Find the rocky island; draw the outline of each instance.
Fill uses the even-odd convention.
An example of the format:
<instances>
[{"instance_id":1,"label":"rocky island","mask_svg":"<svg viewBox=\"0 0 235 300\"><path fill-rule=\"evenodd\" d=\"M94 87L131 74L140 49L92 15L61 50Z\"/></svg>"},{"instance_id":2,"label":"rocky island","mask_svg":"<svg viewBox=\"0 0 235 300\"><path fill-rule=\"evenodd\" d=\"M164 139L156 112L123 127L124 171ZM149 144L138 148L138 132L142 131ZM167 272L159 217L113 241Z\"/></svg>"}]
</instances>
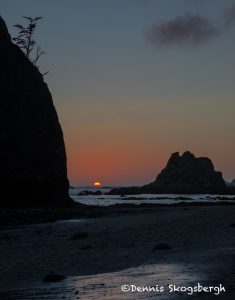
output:
<instances>
[{"instance_id":1,"label":"rocky island","mask_svg":"<svg viewBox=\"0 0 235 300\"><path fill-rule=\"evenodd\" d=\"M179 152L176 152L171 155L165 167L156 178L154 182L140 187L130 187L111 190L110 194L129 194L152 193L181 194L223 194L232 193L232 188L228 188L222 176L222 172L215 171L212 161L206 157L196 157L191 152L187 151L180 156Z\"/></svg>"}]
</instances>

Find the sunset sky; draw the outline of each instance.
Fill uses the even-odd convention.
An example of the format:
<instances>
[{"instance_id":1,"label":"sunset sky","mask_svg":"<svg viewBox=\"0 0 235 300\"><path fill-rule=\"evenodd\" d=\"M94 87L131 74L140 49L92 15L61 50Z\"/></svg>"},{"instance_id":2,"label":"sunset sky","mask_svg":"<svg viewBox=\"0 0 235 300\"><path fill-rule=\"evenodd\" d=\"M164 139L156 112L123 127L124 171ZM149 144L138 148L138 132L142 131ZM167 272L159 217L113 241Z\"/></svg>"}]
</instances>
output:
<instances>
[{"instance_id":1,"label":"sunset sky","mask_svg":"<svg viewBox=\"0 0 235 300\"><path fill-rule=\"evenodd\" d=\"M161 170L172 152L189 150L197 156L207 156L211 158L217 170L222 171L225 179L230 180L235 177L235 140L234 136L235 122L235 0L55 0L0 0L0 13L5 20L12 36L16 35L14 24L24 22L22 16L43 16L39 24L37 38L46 53L41 59L41 71L51 70L45 79L50 88L63 130L66 145L68 162L68 175L72 185L89 185L98 180L104 185L139 185L151 182Z\"/></svg>"}]
</instances>

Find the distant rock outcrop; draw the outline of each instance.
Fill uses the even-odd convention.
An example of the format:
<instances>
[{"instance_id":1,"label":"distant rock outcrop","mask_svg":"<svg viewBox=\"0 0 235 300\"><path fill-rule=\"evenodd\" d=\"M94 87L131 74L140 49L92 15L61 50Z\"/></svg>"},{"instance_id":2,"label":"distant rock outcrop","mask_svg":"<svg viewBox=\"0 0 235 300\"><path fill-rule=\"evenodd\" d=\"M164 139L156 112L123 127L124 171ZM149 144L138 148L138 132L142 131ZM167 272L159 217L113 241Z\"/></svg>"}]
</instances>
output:
<instances>
[{"instance_id":1,"label":"distant rock outcrop","mask_svg":"<svg viewBox=\"0 0 235 300\"><path fill-rule=\"evenodd\" d=\"M50 92L39 71L16 45L12 43L4 20L0 16L0 141L1 145L0 150L0 191L1 195L0 206L5 207L26 207L28 206L39 207L47 205L64 205L71 203L68 194L68 190L69 186L67 177L66 162L66 156L63 135L52 99Z\"/></svg>"},{"instance_id":2,"label":"distant rock outcrop","mask_svg":"<svg viewBox=\"0 0 235 300\"><path fill-rule=\"evenodd\" d=\"M141 187L132 187L113 189L109 194L135 194L154 193L158 194L162 193L169 194L204 194L202 193L215 194L229 193L232 191L227 188L225 181L223 180L222 173L215 171L214 167L210 159L206 157L202 157L196 158L193 154L188 151L186 151L181 157L178 152L172 154L166 166L157 177L155 181Z\"/></svg>"},{"instance_id":3,"label":"distant rock outcrop","mask_svg":"<svg viewBox=\"0 0 235 300\"><path fill-rule=\"evenodd\" d=\"M172 154L166 166L157 177L155 181L148 186L158 190L161 192L182 193L212 193L224 191L226 188L225 182L222 177L222 173L215 171L214 167L210 159L206 157L202 157L196 158L193 154L188 151L186 151L181 157L178 152Z\"/></svg>"}]
</instances>

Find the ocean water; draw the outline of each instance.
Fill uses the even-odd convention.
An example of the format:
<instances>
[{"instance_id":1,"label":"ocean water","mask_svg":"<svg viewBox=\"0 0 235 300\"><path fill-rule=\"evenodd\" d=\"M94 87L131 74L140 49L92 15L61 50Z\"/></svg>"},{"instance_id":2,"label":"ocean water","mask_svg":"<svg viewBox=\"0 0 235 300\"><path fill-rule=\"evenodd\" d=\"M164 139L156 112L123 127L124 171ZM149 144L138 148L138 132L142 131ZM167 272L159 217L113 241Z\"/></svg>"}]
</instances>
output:
<instances>
[{"instance_id":1,"label":"ocean water","mask_svg":"<svg viewBox=\"0 0 235 300\"><path fill-rule=\"evenodd\" d=\"M79 202L88 205L104 206L108 206L118 204L133 204L137 205L145 203L154 204L172 204L184 202L190 203L201 202L219 202L224 201L229 202L234 201L235 195L221 195L199 194L148 194L128 195L124 196L118 195L105 195L114 187L105 187L97 188L86 186L88 187L80 187L70 188L70 196L75 202ZM77 195L83 191L90 191L95 192L99 190L103 195L87 195L83 196Z\"/></svg>"}]
</instances>

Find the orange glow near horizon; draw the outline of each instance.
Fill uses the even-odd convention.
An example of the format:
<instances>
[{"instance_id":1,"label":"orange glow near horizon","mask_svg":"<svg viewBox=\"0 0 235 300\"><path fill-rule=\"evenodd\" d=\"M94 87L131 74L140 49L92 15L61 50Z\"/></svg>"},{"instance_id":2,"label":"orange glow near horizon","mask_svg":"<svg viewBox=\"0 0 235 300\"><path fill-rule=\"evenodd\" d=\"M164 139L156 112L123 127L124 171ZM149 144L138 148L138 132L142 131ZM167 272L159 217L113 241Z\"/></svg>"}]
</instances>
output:
<instances>
[{"instance_id":1,"label":"orange glow near horizon","mask_svg":"<svg viewBox=\"0 0 235 300\"><path fill-rule=\"evenodd\" d=\"M93 183L93 186L96 187L100 187L101 185L101 183L97 181Z\"/></svg>"},{"instance_id":2,"label":"orange glow near horizon","mask_svg":"<svg viewBox=\"0 0 235 300\"><path fill-rule=\"evenodd\" d=\"M71 185L87 186L94 183L95 180L105 183L105 186L122 186L143 185L154 181L156 177L166 165L169 158L172 153L178 151L182 154L186 150L191 151L196 157L205 156L211 158L216 170L222 171L224 178L229 181L234 177L235 162L234 157L234 139L229 138L232 126L229 122L233 119L228 118L228 124L225 131L216 127L220 125L218 121L209 123L207 119L202 119L199 123L197 118L187 121L187 113L183 116L177 114L177 108L172 114L172 118L168 119L167 114L153 118L150 112L148 118L148 122L140 122L144 116L147 109L145 105L140 115L138 103L134 106L136 116L127 114L128 110L117 107L118 100L112 104L113 109L107 104L103 111L100 111L100 106L92 106L88 103L83 105L72 111L70 107L63 115L65 119L69 119L70 123L64 126L64 134L66 145L68 175ZM155 112L154 107L149 107L148 111ZM167 112L171 112L171 107L167 106ZM123 120L120 123L120 114Z\"/></svg>"},{"instance_id":3,"label":"orange glow near horizon","mask_svg":"<svg viewBox=\"0 0 235 300\"><path fill-rule=\"evenodd\" d=\"M145 144L145 149L141 149L129 144L125 149L125 151L121 151L120 147L116 146L116 150L110 149L107 144L101 143L101 145L97 145L96 153L94 155L92 148L81 143L80 149L76 151L70 148L68 152L68 174L72 185L79 185L84 186L95 183L91 178L100 178L96 180L102 185L103 181L108 186L116 185L120 186L131 185L142 185L154 181L157 175L165 166L172 152L170 151L175 147L168 146L163 152L153 146L153 150ZM202 156L207 156L211 158L216 170L222 171L225 178L227 177L224 169L230 171L230 178L233 173L233 165L221 155L221 157L216 153L212 155L212 151L202 151L200 148L195 150L189 147L184 148L194 153L197 157ZM184 149L175 148L182 154ZM98 148L102 146L104 147L103 152ZM137 149L140 151L135 151Z\"/></svg>"},{"instance_id":4,"label":"orange glow near horizon","mask_svg":"<svg viewBox=\"0 0 235 300\"><path fill-rule=\"evenodd\" d=\"M135 151L134 147L129 146L125 151L121 151L121 147L116 146L116 149L109 149L108 144L101 143L101 146L97 145L95 154L91 146L86 148L84 144L76 151L68 151L68 173L71 184L85 186L97 181L101 183L101 187L104 183L108 186L117 185L137 185L146 184L154 180L158 172L163 166L160 166L151 160L153 153L148 153L151 151L146 151L143 155L144 159L141 159L141 155ZM102 146L106 148L102 151L98 148ZM167 154L166 157L163 162L167 159ZM93 182L92 178L96 178Z\"/></svg>"}]
</instances>

